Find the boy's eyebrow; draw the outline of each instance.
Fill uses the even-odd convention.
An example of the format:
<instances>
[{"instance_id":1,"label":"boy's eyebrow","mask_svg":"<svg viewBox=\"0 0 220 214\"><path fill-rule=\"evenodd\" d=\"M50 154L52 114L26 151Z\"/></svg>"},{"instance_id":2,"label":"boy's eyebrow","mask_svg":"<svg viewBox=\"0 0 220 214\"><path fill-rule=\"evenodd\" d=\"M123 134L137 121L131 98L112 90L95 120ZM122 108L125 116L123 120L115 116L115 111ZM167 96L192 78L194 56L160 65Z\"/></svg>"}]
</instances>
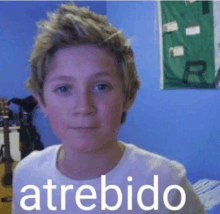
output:
<instances>
[{"instance_id":1,"label":"boy's eyebrow","mask_svg":"<svg viewBox=\"0 0 220 214\"><path fill-rule=\"evenodd\" d=\"M49 81L53 81L60 80L70 81L74 79L74 77L65 75L60 75L62 76L56 76L49 79ZM91 76L90 78L105 76L113 76L108 72L100 72L96 73L92 75Z\"/></svg>"},{"instance_id":2,"label":"boy's eyebrow","mask_svg":"<svg viewBox=\"0 0 220 214\"><path fill-rule=\"evenodd\" d=\"M74 79L70 76L63 75L59 76L56 76L49 79L49 81L63 80L70 80Z\"/></svg>"},{"instance_id":3,"label":"boy's eyebrow","mask_svg":"<svg viewBox=\"0 0 220 214\"><path fill-rule=\"evenodd\" d=\"M96 77L105 76L110 76L112 75L108 72L100 72L93 74L92 77Z\"/></svg>"}]
</instances>

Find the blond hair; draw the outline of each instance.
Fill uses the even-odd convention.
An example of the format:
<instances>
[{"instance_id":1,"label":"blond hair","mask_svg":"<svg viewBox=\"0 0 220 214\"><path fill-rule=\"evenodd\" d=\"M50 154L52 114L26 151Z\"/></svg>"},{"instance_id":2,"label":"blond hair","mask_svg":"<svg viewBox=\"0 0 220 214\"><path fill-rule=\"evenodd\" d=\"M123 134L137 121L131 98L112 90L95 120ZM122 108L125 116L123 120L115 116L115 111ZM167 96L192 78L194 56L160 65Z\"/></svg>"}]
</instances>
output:
<instances>
[{"instance_id":1,"label":"blond hair","mask_svg":"<svg viewBox=\"0 0 220 214\"><path fill-rule=\"evenodd\" d=\"M114 55L115 55L119 69L119 75L122 82L125 98L125 103L134 98L140 86L140 81L137 74L136 69L133 52L128 41L120 30L110 24L105 16L97 14L84 7L79 8L74 3L70 3L66 4L62 4L58 9L58 11L52 13L48 13L48 20L45 20L38 22L38 32L31 56L30 62L31 64L31 74L27 81L26 87L34 94L38 94L44 104L43 91L44 80L47 74L50 61L56 51L61 48L79 44L92 44L101 48L105 48ZM124 112L122 116L121 123L125 122L126 116L126 112Z\"/></svg>"}]
</instances>

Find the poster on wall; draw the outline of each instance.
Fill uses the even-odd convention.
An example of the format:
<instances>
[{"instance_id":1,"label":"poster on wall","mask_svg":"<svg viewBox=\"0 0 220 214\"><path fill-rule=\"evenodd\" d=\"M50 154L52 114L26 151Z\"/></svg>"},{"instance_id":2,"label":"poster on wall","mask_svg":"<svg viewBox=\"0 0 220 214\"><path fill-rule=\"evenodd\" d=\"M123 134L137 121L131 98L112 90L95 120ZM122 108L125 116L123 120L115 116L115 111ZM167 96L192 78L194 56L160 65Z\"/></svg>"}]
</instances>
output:
<instances>
[{"instance_id":1,"label":"poster on wall","mask_svg":"<svg viewBox=\"0 0 220 214\"><path fill-rule=\"evenodd\" d=\"M206 1L187 0L183 1L158 1L159 15L160 47L161 65L161 74L160 85L161 89L182 89L186 88L205 89L214 89L220 87L220 2L216 1Z\"/></svg>"}]
</instances>

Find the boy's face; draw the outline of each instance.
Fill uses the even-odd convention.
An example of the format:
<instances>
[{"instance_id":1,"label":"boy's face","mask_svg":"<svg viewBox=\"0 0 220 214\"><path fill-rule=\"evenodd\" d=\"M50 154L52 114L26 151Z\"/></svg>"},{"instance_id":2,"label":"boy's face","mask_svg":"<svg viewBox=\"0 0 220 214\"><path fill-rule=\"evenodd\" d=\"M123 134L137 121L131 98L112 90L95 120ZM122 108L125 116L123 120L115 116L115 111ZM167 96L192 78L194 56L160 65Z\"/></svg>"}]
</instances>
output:
<instances>
[{"instance_id":1,"label":"boy's face","mask_svg":"<svg viewBox=\"0 0 220 214\"><path fill-rule=\"evenodd\" d=\"M127 111L130 106L123 106L124 96L122 90L122 84L117 74L118 72L117 65L115 57L105 50L91 45L83 45L79 46L73 46L61 49L56 52L51 62L48 75L45 80L43 93L46 105L42 105L38 97L37 98L43 112L48 116L52 128L65 146L78 152L89 153L111 146L117 140L116 135L120 125L121 117L123 111Z\"/></svg>"}]
</instances>

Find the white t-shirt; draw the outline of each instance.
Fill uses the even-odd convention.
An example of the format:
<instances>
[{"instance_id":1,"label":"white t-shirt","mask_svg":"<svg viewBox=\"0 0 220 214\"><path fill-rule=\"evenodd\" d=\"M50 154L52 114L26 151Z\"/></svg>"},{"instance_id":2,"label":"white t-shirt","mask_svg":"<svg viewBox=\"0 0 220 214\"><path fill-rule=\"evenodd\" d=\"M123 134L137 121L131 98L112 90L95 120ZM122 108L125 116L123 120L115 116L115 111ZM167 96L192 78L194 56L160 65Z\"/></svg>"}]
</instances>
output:
<instances>
[{"instance_id":1,"label":"white t-shirt","mask_svg":"<svg viewBox=\"0 0 220 214\"><path fill-rule=\"evenodd\" d=\"M56 167L56 163L58 151L61 145L55 145L47 148L42 151L35 151L21 161L15 169L13 183L13 214L39 213L41 212L45 214L50 213L80 214L85 213L95 214L122 213L131 213L135 214L150 213L161 213L204 214L203 207L200 201L186 177L186 172L183 166L175 161L171 161L166 158L139 148L132 144L124 144L126 148L121 159L114 169L113 169L104 176L89 180L74 180L67 177L60 173ZM179 185L171 187L170 191L166 188L171 185ZM176 207L181 209L177 211L170 210ZM55 185L57 189L52 189L50 185ZM186 202L184 203L184 191L186 196ZM181 194L181 188L185 189Z\"/></svg>"}]
</instances>

